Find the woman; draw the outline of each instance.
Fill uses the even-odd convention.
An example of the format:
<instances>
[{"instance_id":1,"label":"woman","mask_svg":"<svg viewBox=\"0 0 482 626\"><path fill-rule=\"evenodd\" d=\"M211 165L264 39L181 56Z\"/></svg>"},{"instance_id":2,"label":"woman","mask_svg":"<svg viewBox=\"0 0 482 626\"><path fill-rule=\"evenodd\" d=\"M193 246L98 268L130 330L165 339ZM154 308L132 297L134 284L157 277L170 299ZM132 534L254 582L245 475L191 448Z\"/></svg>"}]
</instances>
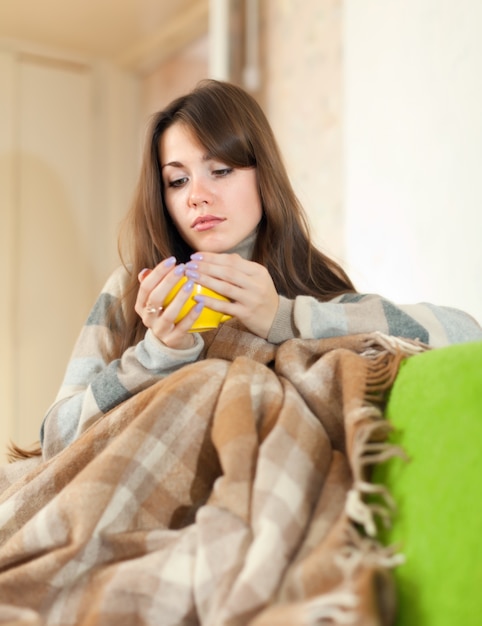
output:
<instances>
[{"instance_id":1,"label":"woman","mask_svg":"<svg viewBox=\"0 0 482 626\"><path fill-rule=\"evenodd\" d=\"M110 277L81 332L58 397L44 419L41 436L44 457L51 457L71 442L110 409L179 368L203 357L203 336L189 331L204 305L236 318L248 331L276 344L293 337L319 338L374 331L415 339L434 346L482 338L482 330L473 319L459 311L431 305L397 306L378 296L358 294L345 272L311 244L302 209L292 189L270 126L256 101L243 90L231 84L208 80L184 97L178 98L152 119L135 199L122 234L130 246L128 262ZM202 296L181 321L175 321L184 303L189 299L195 281L230 299L225 302ZM167 293L185 276L188 280L169 305L164 304Z\"/></svg>"}]
</instances>

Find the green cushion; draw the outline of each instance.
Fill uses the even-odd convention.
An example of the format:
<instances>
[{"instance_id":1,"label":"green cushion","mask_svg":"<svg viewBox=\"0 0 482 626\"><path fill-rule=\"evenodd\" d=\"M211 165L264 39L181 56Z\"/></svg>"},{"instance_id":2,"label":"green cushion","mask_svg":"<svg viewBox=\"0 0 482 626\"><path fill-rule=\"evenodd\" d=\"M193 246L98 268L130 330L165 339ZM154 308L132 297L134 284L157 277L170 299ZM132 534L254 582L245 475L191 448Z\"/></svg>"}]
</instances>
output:
<instances>
[{"instance_id":1,"label":"green cushion","mask_svg":"<svg viewBox=\"0 0 482 626\"><path fill-rule=\"evenodd\" d=\"M473 342L436 350L412 357L403 363L390 395L386 415L396 429L390 440L401 445L410 457L408 464L397 458L376 467L373 478L375 482L387 484L398 506L391 529L384 536L385 543L398 545L407 562L395 570L400 605L397 626L453 626L457 624L471 626L482 624L482 342Z\"/></svg>"}]
</instances>

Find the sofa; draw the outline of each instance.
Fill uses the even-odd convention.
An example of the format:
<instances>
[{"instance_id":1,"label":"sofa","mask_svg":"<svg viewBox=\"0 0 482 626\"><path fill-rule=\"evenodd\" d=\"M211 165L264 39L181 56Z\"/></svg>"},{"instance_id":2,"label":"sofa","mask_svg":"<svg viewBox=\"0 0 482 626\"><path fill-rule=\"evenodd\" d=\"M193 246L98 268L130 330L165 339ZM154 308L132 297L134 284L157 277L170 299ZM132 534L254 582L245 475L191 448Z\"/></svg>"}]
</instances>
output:
<instances>
[{"instance_id":1,"label":"sofa","mask_svg":"<svg viewBox=\"0 0 482 626\"><path fill-rule=\"evenodd\" d=\"M399 605L396 626L475 626L482 623L482 342L472 342L429 351L412 357L404 361L391 391L386 409L386 416L393 426L391 441L403 450L407 458L394 457L374 469L373 481L387 486L396 504L391 526L383 532L384 543L396 546L406 561L394 571Z\"/></svg>"}]
</instances>

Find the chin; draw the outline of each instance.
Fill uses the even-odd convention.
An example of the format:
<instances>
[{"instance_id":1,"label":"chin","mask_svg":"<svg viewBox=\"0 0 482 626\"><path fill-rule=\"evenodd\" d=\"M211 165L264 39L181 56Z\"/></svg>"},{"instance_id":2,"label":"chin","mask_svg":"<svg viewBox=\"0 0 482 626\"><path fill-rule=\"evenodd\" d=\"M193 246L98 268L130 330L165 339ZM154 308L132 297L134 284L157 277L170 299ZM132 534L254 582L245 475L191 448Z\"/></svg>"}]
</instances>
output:
<instances>
[{"instance_id":1,"label":"chin","mask_svg":"<svg viewBox=\"0 0 482 626\"><path fill-rule=\"evenodd\" d=\"M214 239L211 240L207 238L206 240L198 243L199 247L195 249L206 251L204 252L222 253L230 249L233 245L230 241Z\"/></svg>"}]
</instances>

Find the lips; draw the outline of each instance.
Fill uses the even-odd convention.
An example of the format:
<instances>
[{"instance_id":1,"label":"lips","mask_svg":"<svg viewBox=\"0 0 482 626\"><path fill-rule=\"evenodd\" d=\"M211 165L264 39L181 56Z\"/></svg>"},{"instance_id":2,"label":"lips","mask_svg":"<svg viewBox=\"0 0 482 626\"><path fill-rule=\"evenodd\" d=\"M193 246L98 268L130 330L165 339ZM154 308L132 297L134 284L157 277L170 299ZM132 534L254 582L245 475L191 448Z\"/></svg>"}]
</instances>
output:
<instances>
[{"instance_id":1,"label":"lips","mask_svg":"<svg viewBox=\"0 0 482 626\"><path fill-rule=\"evenodd\" d=\"M220 218L216 216L210 215L205 215L201 216L198 216L194 221L191 226L192 229L199 232L211 229L215 227L221 223L225 221L225 218Z\"/></svg>"}]
</instances>

